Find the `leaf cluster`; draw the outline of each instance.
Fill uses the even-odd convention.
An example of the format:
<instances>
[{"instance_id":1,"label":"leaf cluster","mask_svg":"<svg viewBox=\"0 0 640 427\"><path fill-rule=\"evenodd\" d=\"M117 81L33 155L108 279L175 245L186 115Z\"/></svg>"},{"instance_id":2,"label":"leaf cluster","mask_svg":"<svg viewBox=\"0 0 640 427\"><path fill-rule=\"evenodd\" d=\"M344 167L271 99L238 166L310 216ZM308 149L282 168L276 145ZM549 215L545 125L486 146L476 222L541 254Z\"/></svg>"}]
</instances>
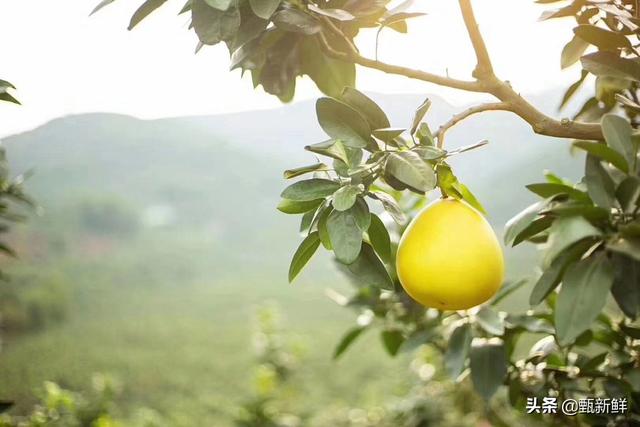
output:
<instances>
[{"instance_id":1,"label":"leaf cluster","mask_svg":"<svg viewBox=\"0 0 640 427\"><path fill-rule=\"evenodd\" d=\"M636 93L640 79L640 69L637 46L640 25L637 2L617 0L611 1L598 1L574 0L561 7L545 11L539 19L544 20L573 17L576 22L571 40L564 46L561 57L561 68L567 68L578 62L582 65L583 71L580 78L567 89L560 104L560 108L566 106L584 84L590 74L595 76L595 93L582 106L574 118L589 121L599 119L602 115L614 110L620 103L630 116L635 117L640 110ZM539 0L538 3L560 3L560 1Z\"/></svg>"},{"instance_id":2,"label":"leaf cluster","mask_svg":"<svg viewBox=\"0 0 640 427\"><path fill-rule=\"evenodd\" d=\"M359 91L346 87L339 98L320 98L316 105L318 122L331 139L305 147L308 151L326 158L325 161L285 171L285 178L295 178L310 174L311 178L301 179L284 189L278 209L284 213L302 215L300 230L306 236L294 254L289 273L289 281L294 279L321 245L334 253L337 260L347 266L348 270L362 282L383 289L393 289L393 253L389 231L380 216L372 210L376 205L393 219L398 227L406 226L407 218L393 193L406 190L422 196L437 188L443 195L464 200L479 210L483 208L467 187L458 180L447 163L447 158L484 144L478 144L449 152L435 146L429 126L423 121L431 103L427 99L416 111L410 125L404 128L392 128L386 114L374 101Z\"/></svg>"},{"instance_id":3,"label":"leaf cluster","mask_svg":"<svg viewBox=\"0 0 640 427\"><path fill-rule=\"evenodd\" d=\"M323 46L327 42L335 49L343 51L348 49L359 32L365 28L377 28L379 32L386 27L402 33L407 31L407 20L424 14L406 11L413 1L407 1L393 8L388 7L389 0L335 0L318 2L278 0L187 0L180 13L190 15L191 26L199 40L198 50L205 45L226 44L231 58L231 70L238 69L251 74L254 87L262 86L265 91L280 98L285 103L294 97L297 77L309 76L321 91L330 96L339 96L344 86L355 86L355 64L332 58ZM133 14L128 28L132 29L157 9L165 4L168 0L146 0ZM94 8L94 13L115 0L104 0ZM341 33L340 38L336 36L331 27L337 28Z\"/></svg>"}]
</instances>

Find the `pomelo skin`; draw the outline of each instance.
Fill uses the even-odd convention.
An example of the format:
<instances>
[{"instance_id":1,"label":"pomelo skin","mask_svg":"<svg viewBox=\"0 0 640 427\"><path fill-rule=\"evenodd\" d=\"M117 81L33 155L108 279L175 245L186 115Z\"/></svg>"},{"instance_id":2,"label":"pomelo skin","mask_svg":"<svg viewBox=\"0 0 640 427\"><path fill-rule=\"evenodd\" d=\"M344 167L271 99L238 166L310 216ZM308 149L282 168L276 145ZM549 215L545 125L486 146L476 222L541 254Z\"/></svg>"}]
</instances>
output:
<instances>
[{"instance_id":1,"label":"pomelo skin","mask_svg":"<svg viewBox=\"0 0 640 427\"><path fill-rule=\"evenodd\" d=\"M464 202L449 198L433 201L418 214L404 232L399 244L396 260L396 266L399 279L406 292L414 299L425 306L443 310L464 310L483 303L493 296L502 284L504 276L504 262L502 250L493 229L481 213Z\"/></svg>"}]
</instances>

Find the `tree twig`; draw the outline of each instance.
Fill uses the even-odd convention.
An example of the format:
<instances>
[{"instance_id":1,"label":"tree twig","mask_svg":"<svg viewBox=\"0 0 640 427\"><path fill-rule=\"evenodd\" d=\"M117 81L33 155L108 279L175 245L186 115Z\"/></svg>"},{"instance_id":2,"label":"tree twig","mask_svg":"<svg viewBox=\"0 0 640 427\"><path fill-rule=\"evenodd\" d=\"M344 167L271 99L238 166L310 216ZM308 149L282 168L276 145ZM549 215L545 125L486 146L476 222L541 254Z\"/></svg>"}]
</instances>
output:
<instances>
[{"instance_id":1,"label":"tree twig","mask_svg":"<svg viewBox=\"0 0 640 427\"><path fill-rule=\"evenodd\" d=\"M447 122L440 126L434 136L437 140L437 146L441 149L444 145L444 141L445 135L448 130L467 118L476 114L488 111L512 111L508 103L502 102L497 102L495 103L489 103L477 105L469 108L455 115Z\"/></svg>"},{"instance_id":2,"label":"tree twig","mask_svg":"<svg viewBox=\"0 0 640 427\"><path fill-rule=\"evenodd\" d=\"M465 25L475 52L477 60L476 68L473 73L473 76L479 80L482 80L486 78L495 77L490 57L486 45L482 36L470 2L470 0L460 0L459 3Z\"/></svg>"}]
</instances>

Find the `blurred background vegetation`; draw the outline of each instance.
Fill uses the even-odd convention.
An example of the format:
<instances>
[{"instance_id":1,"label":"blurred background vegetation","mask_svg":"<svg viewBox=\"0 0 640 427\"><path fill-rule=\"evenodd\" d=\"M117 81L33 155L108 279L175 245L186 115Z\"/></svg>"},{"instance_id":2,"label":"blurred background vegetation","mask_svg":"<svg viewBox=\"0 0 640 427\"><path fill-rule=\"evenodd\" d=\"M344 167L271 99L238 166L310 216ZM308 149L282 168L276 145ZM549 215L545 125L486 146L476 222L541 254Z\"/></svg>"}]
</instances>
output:
<instances>
[{"instance_id":1,"label":"blurred background vegetation","mask_svg":"<svg viewBox=\"0 0 640 427\"><path fill-rule=\"evenodd\" d=\"M65 117L4 141L13 171L35 171L26 186L41 207L27 225L15 228L9 241L20 255L18 262L2 257L1 264L12 280L0 286L1 348L0 355L0 399L16 402L5 425L46 420L44 425L241 426L452 426L483 425L484 408L471 391L438 375L440 360L426 350L406 351L395 360L386 355L375 334L366 336L338 361L332 361L333 348L354 316L327 298L326 289L347 290L349 285L326 255L304 272L293 288L287 284L288 261L299 240L289 230L295 220L278 214L275 209L282 184L281 171L310 158L298 148L321 137L310 102L302 102L274 110L208 117L192 117L147 121L117 115L97 114ZM567 147L529 134L526 126L506 113L470 120L451 131L450 147L471 143L467 135L486 136L492 144L457 161L456 171L482 201L496 230L534 199L521 189L529 182L539 181L545 167L573 180L581 175L583 159L566 156ZM397 123L409 122L413 113L403 106L419 105L424 95L372 95ZM508 275L513 278L529 275L536 256L532 248L508 249ZM455 108L436 98L430 119L436 124L451 116ZM559 95L551 92L533 100L547 111L554 111ZM525 309L530 287L525 287L504 304ZM504 425L515 425L509 414L500 417Z\"/></svg>"}]
</instances>

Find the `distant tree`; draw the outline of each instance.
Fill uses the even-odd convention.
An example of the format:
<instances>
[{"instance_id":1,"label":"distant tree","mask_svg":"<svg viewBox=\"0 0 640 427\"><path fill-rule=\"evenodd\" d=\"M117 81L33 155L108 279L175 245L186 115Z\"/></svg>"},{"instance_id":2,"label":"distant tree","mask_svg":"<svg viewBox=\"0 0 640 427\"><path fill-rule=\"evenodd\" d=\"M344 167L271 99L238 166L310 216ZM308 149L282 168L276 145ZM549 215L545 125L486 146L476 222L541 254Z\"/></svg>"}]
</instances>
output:
<instances>
[{"instance_id":1,"label":"distant tree","mask_svg":"<svg viewBox=\"0 0 640 427\"><path fill-rule=\"evenodd\" d=\"M317 102L318 122L331 139L305 148L330 160L286 171L287 180L314 173L315 178L301 180L286 189L279 209L285 213L302 215L301 229L306 236L293 258L289 277L292 281L321 245L332 252L359 283L354 296L337 300L363 313L373 313L368 323L360 323L347 333L336 350L337 357L366 329L381 328L381 341L390 354L422 343L442 351L450 377L462 382L469 374L476 391L488 401L505 384L512 405L522 410L528 399L559 396L560 400L594 397L624 398L629 410L571 416L562 414L534 415L550 422L599 425L638 425L640 421L640 368L638 364L640 329L633 325L640 311L640 169L638 163L638 128L640 67L638 61L639 11L637 1L537 0L561 6L543 13L542 20L570 17L577 21L571 38L562 51L562 68L581 63L582 77L566 90L563 107L592 74L596 90L573 119L556 119L541 112L496 74L469 0L457 0L477 62L471 79L459 79L384 62L361 54L355 38L362 30L407 32L407 20L423 15L409 10L410 0L390 9L386 0L188 0L181 12L190 16L201 46L225 43L231 55L231 68L250 73L255 85L287 102L294 97L297 77L309 76L326 96ZM509 111L528 123L536 134L572 140L573 147L586 152L585 177L576 185L548 173L547 180L527 187L542 198L505 225L505 241L512 246L523 242L546 243L544 269L530 295L531 311L522 314L497 311L496 304L524 283L507 283L489 303L473 311L430 311L411 300L399 285L394 266L396 238L423 203L425 194L437 189L444 196L463 200L481 211L483 207L455 175L447 160L483 143L455 150L446 150L445 135L454 126L473 115L490 111ZM417 109L411 128L392 128L387 116L373 101L355 89L356 65L463 91L488 94L497 100L462 110L434 131L423 121L431 103L427 100ZM513 351L520 336L544 334L525 357L517 357ZM132 15L130 30L167 0L148 0ZM369 207L378 202L397 223L389 228ZM618 305L604 306L610 294ZM95 10L113 2L105 0Z\"/></svg>"},{"instance_id":2,"label":"distant tree","mask_svg":"<svg viewBox=\"0 0 640 427\"><path fill-rule=\"evenodd\" d=\"M93 233L111 236L119 236L124 237L133 235L139 230L140 224L139 214L130 206L126 203L116 198L102 197L90 197L79 202L76 206L78 224L86 230Z\"/></svg>"}]
</instances>

